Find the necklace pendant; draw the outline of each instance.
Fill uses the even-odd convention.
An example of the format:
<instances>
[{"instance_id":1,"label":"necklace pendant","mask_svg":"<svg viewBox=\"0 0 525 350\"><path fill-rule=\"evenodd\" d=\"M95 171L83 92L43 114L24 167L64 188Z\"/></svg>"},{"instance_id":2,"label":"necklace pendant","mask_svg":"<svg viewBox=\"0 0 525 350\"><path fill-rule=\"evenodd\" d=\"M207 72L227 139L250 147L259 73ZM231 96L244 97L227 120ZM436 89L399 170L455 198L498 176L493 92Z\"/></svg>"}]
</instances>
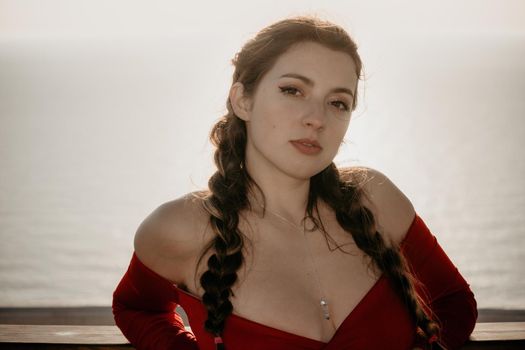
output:
<instances>
[{"instance_id":1,"label":"necklace pendant","mask_svg":"<svg viewBox=\"0 0 525 350\"><path fill-rule=\"evenodd\" d=\"M320 302L321 307L323 311L323 317L327 320L331 319L330 318L330 316L328 308L328 302L322 298Z\"/></svg>"}]
</instances>

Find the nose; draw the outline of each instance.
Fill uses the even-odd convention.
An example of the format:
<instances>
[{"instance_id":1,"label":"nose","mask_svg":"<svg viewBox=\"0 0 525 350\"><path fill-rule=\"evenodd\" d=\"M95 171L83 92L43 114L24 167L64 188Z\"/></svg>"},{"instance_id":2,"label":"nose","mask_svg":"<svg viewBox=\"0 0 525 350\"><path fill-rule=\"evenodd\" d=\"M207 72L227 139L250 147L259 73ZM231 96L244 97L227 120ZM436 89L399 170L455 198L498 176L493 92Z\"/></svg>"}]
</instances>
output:
<instances>
[{"instance_id":1,"label":"nose","mask_svg":"<svg viewBox=\"0 0 525 350\"><path fill-rule=\"evenodd\" d=\"M327 118L325 109L323 104L316 101L311 101L313 102L309 103L305 114L303 118L303 124L309 127L316 129L323 129L326 123Z\"/></svg>"}]
</instances>

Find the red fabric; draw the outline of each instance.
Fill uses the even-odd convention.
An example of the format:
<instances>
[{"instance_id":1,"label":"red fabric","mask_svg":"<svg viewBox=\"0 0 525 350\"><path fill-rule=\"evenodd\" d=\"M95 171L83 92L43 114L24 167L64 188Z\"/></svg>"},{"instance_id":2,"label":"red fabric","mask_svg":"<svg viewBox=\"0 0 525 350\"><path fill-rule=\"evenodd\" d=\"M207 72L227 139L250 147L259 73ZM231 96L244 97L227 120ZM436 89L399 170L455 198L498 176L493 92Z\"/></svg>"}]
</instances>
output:
<instances>
[{"instance_id":1,"label":"red fabric","mask_svg":"<svg viewBox=\"0 0 525 350\"><path fill-rule=\"evenodd\" d=\"M136 349L215 350L214 337L203 329L207 311L199 298L179 288L147 267L133 254L129 267L113 295L113 311L117 325ZM223 339L226 350L321 350L368 349L411 349L417 344L416 329L402 301L394 291L388 279L383 275L347 317L328 343L322 342L269 327L233 314L226 320ZM457 349L467 340L474 327L477 316L476 302L469 286L444 252L421 218L416 214L412 223L401 245L402 250L414 273L423 284L419 288L434 313L440 319L443 329L441 344L450 349ZM185 330L181 318L175 311L176 305L181 305L187 314L193 334Z\"/></svg>"}]
</instances>

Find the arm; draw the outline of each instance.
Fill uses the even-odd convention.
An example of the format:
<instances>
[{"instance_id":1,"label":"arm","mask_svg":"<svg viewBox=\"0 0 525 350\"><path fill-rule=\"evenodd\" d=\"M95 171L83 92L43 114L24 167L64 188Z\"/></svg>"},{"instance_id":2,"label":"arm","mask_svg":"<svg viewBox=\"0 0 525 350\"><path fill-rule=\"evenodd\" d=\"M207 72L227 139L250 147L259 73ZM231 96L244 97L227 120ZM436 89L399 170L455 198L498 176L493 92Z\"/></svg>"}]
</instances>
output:
<instances>
[{"instance_id":1,"label":"arm","mask_svg":"<svg viewBox=\"0 0 525 350\"><path fill-rule=\"evenodd\" d=\"M442 342L448 349L456 349L466 341L474 328L477 317L476 301L470 287L450 260L421 218L417 215L411 202L403 193L386 175L372 168L367 168L367 180L363 186L367 196L363 198L363 204L373 212L380 230L388 241L399 246L407 260L413 273L422 284L415 287L429 305L431 309L440 320L442 329Z\"/></svg>"},{"instance_id":2,"label":"arm","mask_svg":"<svg viewBox=\"0 0 525 350\"><path fill-rule=\"evenodd\" d=\"M133 254L129 267L113 294L113 301L112 308L116 324L125 336L137 350L148 349L156 349L161 350L165 349L182 350L198 349L195 337L192 333L186 331L181 317L175 310L178 300L177 292L169 281L163 279L147 270L143 264L138 260L137 256Z\"/></svg>"},{"instance_id":3,"label":"arm","mask_svg":"<svg viewBox=\"0 0 525 350\"><path fill-rule=\"evenodd\" d=\"M449 349L457 349L466 342L474 328L477 317L477 304L469 285L448 257L421 218L417 214L401 246L402 251L408 262L414 275L422 284L417 287L418 291L428 303L430 307L437 317L442 327L442 339L441 343Z\"/></svg>"},{"instance_id":4,"label":"arm","mask_svg":"<svg viewBox=\"0 0 525 350\"><path fill-rule=\"evenodd\" d=\"M203 221L194 215L191 203L186 197L161 205L142 222L135 235L134 244L135 250L128 269L113 294L113 311L116 324L129 341L139 350L146 349L165 350L163 349L182 350L199 349L194 334L185 330L181 316L175 312L178 302L178 292L173 283L178 284L184 280L184 275L189 266L188 262L198 251L198 241L193 234L199 229L194 223Z\"/></svg>"}]
</instances>

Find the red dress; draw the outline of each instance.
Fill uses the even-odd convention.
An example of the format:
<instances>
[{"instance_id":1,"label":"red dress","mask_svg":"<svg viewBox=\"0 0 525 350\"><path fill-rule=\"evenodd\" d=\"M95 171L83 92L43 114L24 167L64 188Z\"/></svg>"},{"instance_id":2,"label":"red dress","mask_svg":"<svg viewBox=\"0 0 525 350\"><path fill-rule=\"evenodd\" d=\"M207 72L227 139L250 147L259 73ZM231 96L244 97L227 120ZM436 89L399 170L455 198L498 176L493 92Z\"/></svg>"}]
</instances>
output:
<instances>
[{"instance_id":1,"label":"red dress","mask_svg":"<svg viewBox=\"0 0 525 350\"><path fill-rule=\"evenodd\" d=\"M113 312L117 326L136 349L177 350L199 349L204 350L215 350L213 335L204 330L207 311L199 298L181 289L143 264L133 252L129 267L113 294ZM413 348L416 343L416 330L405 306L393 289L388 279L383 274L370 290L346 318L337 330L332 339L327 343L279 330L232 314L227 318L222 336L226 350L316 350L377 349L404 350ZM441 343L449 349L457 349L467 340L473 329L477 318L476 302L468 284L444 252L417 212L400 247L417 278L425 286L418 289L440 321L442 328ZM174 309L180 304L188 316L192 332L186 331L181 317Z\"/></svg>"}]
</instances>

